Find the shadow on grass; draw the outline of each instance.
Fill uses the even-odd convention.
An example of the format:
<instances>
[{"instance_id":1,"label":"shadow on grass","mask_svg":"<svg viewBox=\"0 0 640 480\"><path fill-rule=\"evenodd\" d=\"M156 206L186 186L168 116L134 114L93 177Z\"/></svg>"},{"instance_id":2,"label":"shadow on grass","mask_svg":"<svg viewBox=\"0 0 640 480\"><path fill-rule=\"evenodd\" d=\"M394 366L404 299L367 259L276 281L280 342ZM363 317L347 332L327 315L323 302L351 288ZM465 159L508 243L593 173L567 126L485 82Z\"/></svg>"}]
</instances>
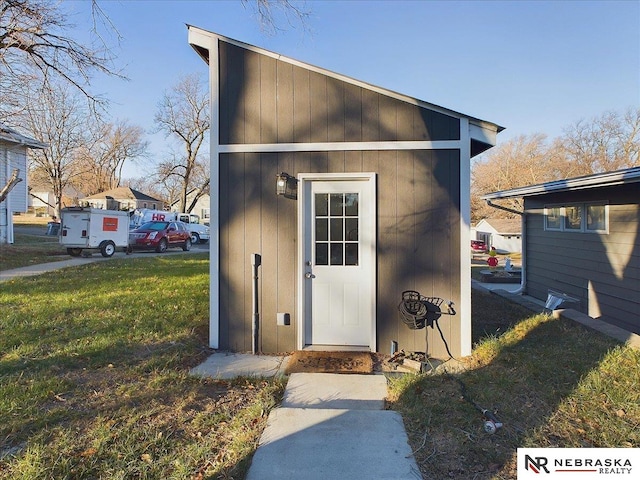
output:
<instances>
[{"instance_id":1,"label":"shadow on grass","mask_svg":"<svg viewBox=\"0 0 640 480\"><path fill-rule=\"evenodd\" d=\"M479 345L461 373L414 377L409 380L393 407L402 413L418 463L425 478L487 479L516 479L515 455L517 447L532 446L565 446L566 440L547 433L542 445L535 433L549 427L548 423L561 404L571 395L584 377L597 368L610 351L618 345L615 341L564 320L528 314L530 318L518 322L518 314L513 319L515 325L501 336L491 336ZM504 425L494 436L484 433L482 415L463 397L460 385L453 376L462 381L466 388L468 397L481 406L495 412ZM580 442L580 446L595 446L586 435L582 440L571 439L571 443ZM507 302L506 310L514 306ZM494 312L501 309L497 304ZM496 297L493 302L502 302Z\"/></svg>"},{"instance_id":2,"label":"shadow on grass","mask_svg":"<svg viewBox=\"0 0 640 480\"><path fill-rule=\"evenodd\" d=\"M117 472L124 478L215 478L242 478L253 453L268 412L282 396L282 382L245 379L233 381L193 378L187 372L208 355L208 257L195 254L183 257L173 256L103 262L4 283L0 292L0 329L0 417L0 478L109 478Z\"/></svg>"}]
</instances>

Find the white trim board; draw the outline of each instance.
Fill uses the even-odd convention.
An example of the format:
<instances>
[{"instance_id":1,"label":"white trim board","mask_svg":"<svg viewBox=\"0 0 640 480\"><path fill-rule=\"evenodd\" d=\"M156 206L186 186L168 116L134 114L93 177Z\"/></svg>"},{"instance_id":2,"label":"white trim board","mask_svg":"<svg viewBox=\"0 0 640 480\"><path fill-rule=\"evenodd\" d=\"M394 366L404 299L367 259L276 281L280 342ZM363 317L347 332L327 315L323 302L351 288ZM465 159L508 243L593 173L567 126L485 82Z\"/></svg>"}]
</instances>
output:
<instances>
[{"instance_id":1,"label":"white trim board","mask_svg":"<svg viewBox=\"0 0 640 480\"><path fill-rule=\"evenodd\" d=\"M338 142L316 143L287 143L265 144L235 144L219 145L218 153L264 153L287 152L336 151L383 151L406 150L427 150L462 149L461 141L456 140L449 141L405 141L373 142Z\"/></svg>"}]
</instances>

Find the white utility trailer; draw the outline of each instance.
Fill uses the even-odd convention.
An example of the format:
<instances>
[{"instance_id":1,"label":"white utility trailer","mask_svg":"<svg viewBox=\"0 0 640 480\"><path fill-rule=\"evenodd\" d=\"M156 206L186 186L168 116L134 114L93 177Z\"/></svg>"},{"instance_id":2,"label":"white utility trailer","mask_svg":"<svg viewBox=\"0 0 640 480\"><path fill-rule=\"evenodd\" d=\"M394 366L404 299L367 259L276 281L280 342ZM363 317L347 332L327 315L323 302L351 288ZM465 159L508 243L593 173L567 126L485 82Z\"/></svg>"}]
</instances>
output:
<instances>
[{"instance_id":1,"label":"white utility trailer","mask_svg":"<svg viewBox=\"0 0 640 480\"><path fill-rule=\"evenodd\" d=\"M130 217L128 212L124 211L98 209L86 207L70 207L61 210L61 222L59 236L59 243L67 248L67 252L72 256L80 256L83 250L99 250L103 257L111 257L118 247L127 253L129 249L129 223Z\"/></svg>"}]
</instances>

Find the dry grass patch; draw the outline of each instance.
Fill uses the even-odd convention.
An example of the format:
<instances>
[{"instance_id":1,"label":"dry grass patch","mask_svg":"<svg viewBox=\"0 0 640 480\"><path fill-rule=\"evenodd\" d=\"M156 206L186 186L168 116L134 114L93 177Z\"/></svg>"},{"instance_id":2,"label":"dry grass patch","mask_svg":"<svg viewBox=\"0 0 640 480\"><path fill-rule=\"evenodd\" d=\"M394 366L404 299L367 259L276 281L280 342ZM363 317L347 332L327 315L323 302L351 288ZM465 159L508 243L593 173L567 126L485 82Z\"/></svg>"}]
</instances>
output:
<instances>
[{"instance_id":1,"label":"dry grass patch","mask_svg":"<svg viewBox=\"0 0 640 480\"><path fill-rule=\"evenodd\" d=\"M515 455L517 447L640 447L640 393L635 386L640 382L640 352L624 346L609 338L571 322L542 315L530 316L479 340L472 356L462 363L450 361L456 367L429 375L407 376L393 382L391 407L402 413L416 459L425 478L488 479L516 479ZM499 296L473 291L474 297L481 294L483 302L495 305L482 314L484 323L498 324L508 319L507 311L515 306ZM504 425L494 436L484 433L482 416L463 396L457 379L463 382L471 399L481 406L495 412ZM498 316L493 323L488 317L495 312Z\"/></svg>"}]
</instances>

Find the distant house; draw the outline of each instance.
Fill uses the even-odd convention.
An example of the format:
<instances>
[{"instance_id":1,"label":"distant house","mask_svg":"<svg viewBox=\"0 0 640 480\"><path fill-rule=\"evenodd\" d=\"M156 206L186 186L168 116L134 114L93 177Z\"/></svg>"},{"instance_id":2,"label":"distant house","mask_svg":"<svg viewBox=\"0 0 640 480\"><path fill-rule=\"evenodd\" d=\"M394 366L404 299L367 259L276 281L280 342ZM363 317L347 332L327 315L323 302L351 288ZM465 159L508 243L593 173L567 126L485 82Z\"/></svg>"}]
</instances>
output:
<instances>
[{"instance_id":1,"label":"distant house","mask_svg":"<svg viewBox=\"0 0 640 480\"><path fill-rule=\"evenodd\" d=\"M200 218L202 223L209 222L210 214L210 194L203 194L197 201L194 207L190 213L197 214ZM187 193L187 203L189 206L197 191L196 189L193 189ZM180 201L176 200L177 201L172 202L169 207L171 211L179 211Z\"/></svg>"},{"instance_id":2,"label":"distant house","mask_svg":"<svg viewBox=\"0 0 640 480\"><path fill-rule=\"evenodd\" d=\"M426 352L433 357L464 356L471 354L471 260L469 252L471 158L494 146L501 126L189 25L189 42L209 68L212 117L210 136L211 160L210 320L209 341L212 348L237 351L252 351L252 265L261 254L257 303L260 307L258 348L267 354L305 349L389 352L391 343L404 350ZM410 329L398 308L406 289L454 302L456 315L441 316L440 328Z\"/></svg>"},{"instance_id":3,"label":"distant house","mask_svg":"<svg viewBox=\"0 0 640 480\"><path fill-rule=\"evenodd\" d=\"M0 244L7 243L13 243L13 227L12 218L14 213L26 213L28 208L27 150L30 148L35 149L45 149L46 145L32 138L23 135L0 123L0 189L7 186L15 170L19 171L18 177L22 180L14 186L0 205Z\"/></svg>"},{"instance_id":4,"label":"distant house","mask_svg":"<svg viewBox=\"0 0 640 480\"><path fill-rule=\"evenodd\" d=\"M574 178L492 193L482 198L492 201L516 197L524 198L525 231L523 231L524 292L536 298L546 300L549 289L565 293L579 301L573 307L594 318L599 318L640 334L640 166L622 170Z\"/></svg>"},{"instance_id":5,"label":"distant house","mask_svg":"<svg viewBox=\"0 0 640 480\"><path fill-rule=\"evenodd\" d=\"M484 219L477 223L474 229L477 240L483 240L486 244L488 248L495 247L496 251L500 253L508 253L521 252L521 219Z\"/></svg>"},{"instance_id":6,"label":"distant house","mask_svg":"<svg viewBox=\"0 0 640 480\"><path fill-rule=\"evenodd\" d=\"M82 199L81 204L95 208L113 210L131 210L145 208L160 210L164 210L165 204L163 201L140 192L129 187L119 187L114 189L89 196Z\"/></svg>"},{"instance_id":7,"label":"distant house","mask_svg":"<svg viewBox=\"0 0 640 480\"><path fill-rule=\"evenodd\" d=\"M56 213L56 206L57 200L53 191L50 186L41 184L31 184L29 187L28 212L40 216L54 216ZM78 205L84 195L71 186L64 187L61 203L62 207Z\"/></svg>"}]
</instances>

